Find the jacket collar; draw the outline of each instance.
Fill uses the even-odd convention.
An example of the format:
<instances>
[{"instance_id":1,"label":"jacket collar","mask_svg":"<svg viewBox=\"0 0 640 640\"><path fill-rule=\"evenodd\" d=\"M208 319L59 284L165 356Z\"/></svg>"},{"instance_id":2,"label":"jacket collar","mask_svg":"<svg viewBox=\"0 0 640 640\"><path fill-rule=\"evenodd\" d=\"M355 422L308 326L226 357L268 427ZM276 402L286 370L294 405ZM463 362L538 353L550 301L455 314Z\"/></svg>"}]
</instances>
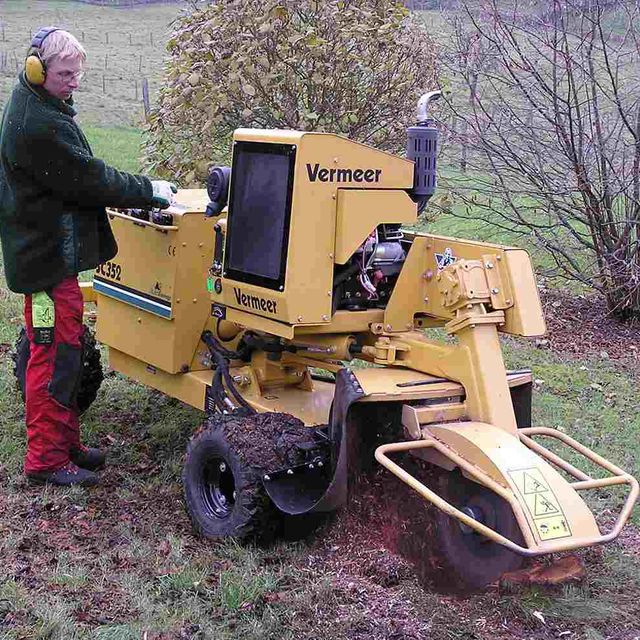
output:
<instances>
[{"instance_id":1,"label":"jacket collar","mask_svg":"<svg viewBox=\"0 0 640 640\"><path fill-rule=\"evenodd\" d=\"M64 101L53 96L42 87L33 85L26 79L25 73L24 71L19 74L19 81L25 88L38 97L42 101L52 105L60 111L72 117L76 115L77 111L73 105L73 96Z\"/></svg>"}]
</instances>

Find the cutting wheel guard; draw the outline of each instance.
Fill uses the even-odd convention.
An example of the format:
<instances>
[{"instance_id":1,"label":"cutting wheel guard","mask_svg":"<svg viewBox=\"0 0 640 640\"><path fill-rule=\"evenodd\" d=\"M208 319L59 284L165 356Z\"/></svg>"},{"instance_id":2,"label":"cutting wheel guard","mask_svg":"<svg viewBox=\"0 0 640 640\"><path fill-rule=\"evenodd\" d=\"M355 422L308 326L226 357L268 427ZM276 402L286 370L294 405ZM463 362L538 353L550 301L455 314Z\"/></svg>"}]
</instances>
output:
<instances>
[{"instance_id":1,"label":"cutting wheel guard","mask_svg":"<svg viewBox=\"0 0 640 640\"><path fill-rule=\"evenodd\" d=\"M569 484L576 491L588 490L617 485L629 485L630 490L623 507L611 531L604 535L547 541L541 546L534 538L524 510L514 493L494 480L478 466L468 461L443 443L424 432L425 440L390 443L377 448L375 454L376 460L437 508L489 539L521 555L530 557L602 544L613 540L618 536L631 513L640 491L638 481L629 474L570 437L551 428L532 427L519 430L518 435L523 445L577 479ZM422 449L434 449L455 464L469 477L493 491L509 503L523 535L527 548L515 543L450 504L390 459L387 454L412 451ZM600 479L592 478L530 438L535 435L556 438L613 475Z\"/></svg>"},{"instance_id":2,"label":"cutting wheel guard","mask_svg":"<svg viewBox=\"0 0 640 640\"><path fill-rule=\"evenodd\" d=\"M347 367L336 373L334 398L329 427L329 435L333 448L332 471L326 476L326 468L320 473L317 467L310 473L284 473L275 478L263 478L266 492L279 510L289 515L301 515L309 513L333 511L344 504L347 498L347 441L349 437L347 425L347 416L351 405L363 396L363 391L359 384L355 375Z\"/></svg>"}]
</instances>

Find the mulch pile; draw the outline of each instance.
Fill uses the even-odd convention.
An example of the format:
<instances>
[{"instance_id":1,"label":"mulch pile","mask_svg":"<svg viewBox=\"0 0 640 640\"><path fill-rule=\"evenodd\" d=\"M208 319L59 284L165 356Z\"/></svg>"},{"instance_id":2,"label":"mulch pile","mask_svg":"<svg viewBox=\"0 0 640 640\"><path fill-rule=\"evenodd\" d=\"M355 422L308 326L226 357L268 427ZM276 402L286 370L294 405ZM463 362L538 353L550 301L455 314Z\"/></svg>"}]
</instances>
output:
<instances>
[{"instance_id":1,"label":"mulch pile","mask_svg":"<svg viewBox=\"0 0 640 640\"><path fill-rule=\"evenodd\" d=\"M445 587L433 539L435 534L435 510L415 492L393 475L380 468L360 475L353 480L349 492L349 502L336 516L334 522L322 538L324 546L339 548L339 563L343 569L348 568L350 574L363 576L382 586L394 586L409 575L415 574L424 586L432 586L436 582ZM433 473L427 472L423 466L413 458L406 454L394 458L404 468L429 486L434 484Z\"/></svg>"},{"instance_id":2,"label":"mulch pile","mask_svg":"<svg viewBox=\"0 0 640 640\"><path fill-rule=\"evenodd\" d=\"M305 462L304 450L315 446L312 432L304 427L304 423L290 414L268 412L246 417L234 416L221 419L227 439L239 453L247 464L264 472L295 466Z\"/></svg>"},{"instance_id":3,"label":"mulch pile","mask_svg":"<svg viewBox=\"0 0 640 640\"><path fill-rule=\"evenodd\" d=\"M621 360L640 364L640 322L621 323L608 312L604 298L600 294L578 295L557 290L544 289L540 292L547 326L547 335L535 341L540 348L549 348L555 352L584 357L598 357L604 359Z\"/></svg>"}]
</instances>

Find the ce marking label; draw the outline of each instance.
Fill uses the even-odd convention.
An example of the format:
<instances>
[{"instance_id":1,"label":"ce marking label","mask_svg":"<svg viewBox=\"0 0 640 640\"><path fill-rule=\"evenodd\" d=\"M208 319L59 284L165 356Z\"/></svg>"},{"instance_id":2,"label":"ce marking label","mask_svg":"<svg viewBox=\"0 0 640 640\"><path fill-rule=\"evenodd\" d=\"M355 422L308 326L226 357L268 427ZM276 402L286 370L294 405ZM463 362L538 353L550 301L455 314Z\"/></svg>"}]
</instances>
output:
<instances>
[{"instance_id":1,"label":"ce marking label","mask_svg":"<svg viewBox=\"0 0 640 640\"><path fill-rule=\"evenodd\" d=\"M176 246L171 244L169 244L167 250L168 255L172 257L175 257L176 253Z\"/></svg>"}]
</instances>

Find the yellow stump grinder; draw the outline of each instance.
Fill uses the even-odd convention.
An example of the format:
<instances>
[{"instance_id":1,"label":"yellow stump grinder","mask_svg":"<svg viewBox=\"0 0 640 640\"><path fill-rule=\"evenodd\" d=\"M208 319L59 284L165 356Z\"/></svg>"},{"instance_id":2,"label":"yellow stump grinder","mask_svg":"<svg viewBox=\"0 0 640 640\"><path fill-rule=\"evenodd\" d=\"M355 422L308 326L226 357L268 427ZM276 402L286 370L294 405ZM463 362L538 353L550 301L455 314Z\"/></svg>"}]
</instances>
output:
<instances>
[{"instance_id":1,"label":"yellow stump grinder","mask_svg":"<svg viewBox=\"0 0 640 640\"><path fill-rule=\"evenodd\" d=\"M392 416L393 427L368 455L438 509L437 539L440 557L460 583L478 589L519 566L523 558L586 547L614 540L629 517L639 490L635 478L564 433L542 426L531 426L532 375L529 370L506 371L499 335L538 336L546 329L529 255L522 249L408 231L436 189L437 130L427 111L437 91L419 100L417 124L407 130L407 159L331 134L282 130L239 129L234 133L232 166L212 169L206 190L181 190L174 205L166 211L109 210L119 249L116 259L98 268L84 300L97 302L97 339L109 348L109 366L123 374L204 411L204 423L189 443L183 474L186 507L196 528L203 536L244 538L261 533L276 510L299 518L339 508L347 499L348 479L358 442L376 432L378 415ZM627 497L615 522L603 533L581 495L582 491L627 484ZM555 439L607 472L594 478L540 443ZM408 470L407 458L439 470L430 486ZM433 328L445 329L447 340L427 337Z\"/></svg>"}]
</instances>

